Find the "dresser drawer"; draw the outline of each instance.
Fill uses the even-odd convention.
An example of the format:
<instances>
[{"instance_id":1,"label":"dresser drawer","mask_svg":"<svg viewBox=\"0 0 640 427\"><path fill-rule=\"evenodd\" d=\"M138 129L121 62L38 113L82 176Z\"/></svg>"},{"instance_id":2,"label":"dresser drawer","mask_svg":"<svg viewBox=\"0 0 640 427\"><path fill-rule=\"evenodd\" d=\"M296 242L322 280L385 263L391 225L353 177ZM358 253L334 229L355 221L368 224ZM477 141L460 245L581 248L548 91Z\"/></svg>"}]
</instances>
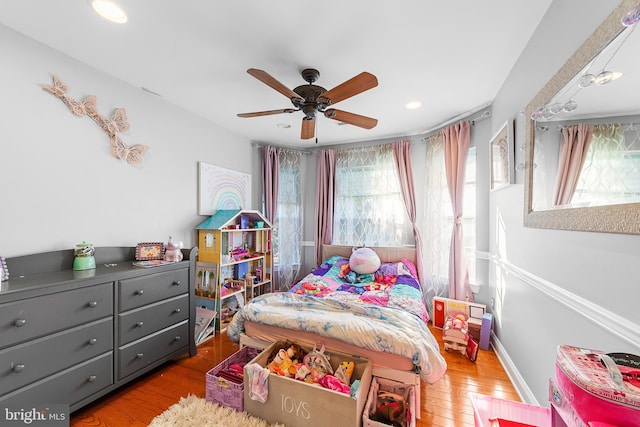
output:
<instances>
[{"instance_id":1,"label":"dresser drawer","mask_svg":"<svg viewBox=\"0 0 640 427\"><path fill-rule=\"evenodd\" d=\"M59 371L113 349L113 318L109 317L92 323L67 330L5 349L0 352L0 390L4 393L12 391Z\"/></svg>"},{"instance_id":2,"label":"dresser drawer","mask_svg":"<svg viewBox=\"0 0 640 427\"><path fill-rule=\"evenodd\" d=\"M189 293L189 276L188 269L182 269L166 272L158 273L130 279L120 280L118 288L119 308L119 312L122 312L148 304L185 293Z\"/></svg>"},{"instance_id":3,"label":"dresser drawer","mask_svg":"<svg viewBox=\"0 0 640 427\"><path fill-rule=\"evenodd\" d=\"M0 403L58 403L71 405L113 384L113 352L107 353L25 387L0 397Z\"/></svg>"},{"instance_id":4,"label":"dresser drawer","mask_svg":"<svg viewBox=\"0 0 640 427\"><path fill-rule=\"evenodd\" d=\"M4 304L0 305L0 349L9 346L58 331L113 315L113 284L109 283L77 289Z\"/></svg>"},{"instance_id":5,"label":"dresser drawer","mask_svg":"<svg viewBox=\"0 0 640 427\"><path fill-rule=\"evenodd\" d=\"M119 349L119 374L118 379L122 379L181 349L189 346L189 322L186 320L170 328L165 329L140 340L124 346Z\"/></svg>"},{"instance_id":6,"label":"dresser drawer","mask_svg":"<svg viewBox=\"0 0 640 427\"><path fill-rule=\"evenodd\" d=\"M123 345L184 320L189 318L189 295L185 294L166 300L162 301L118 315L119 319L119 345Z\"/></svg>"}]
</instances>

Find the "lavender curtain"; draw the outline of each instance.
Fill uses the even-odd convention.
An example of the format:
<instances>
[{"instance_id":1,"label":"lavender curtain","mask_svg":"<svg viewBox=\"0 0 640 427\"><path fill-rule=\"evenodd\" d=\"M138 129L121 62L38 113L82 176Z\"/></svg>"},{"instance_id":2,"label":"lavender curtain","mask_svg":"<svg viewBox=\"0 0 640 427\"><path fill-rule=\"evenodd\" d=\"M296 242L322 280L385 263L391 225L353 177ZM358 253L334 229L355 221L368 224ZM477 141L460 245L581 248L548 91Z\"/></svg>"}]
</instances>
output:
<instances>
[{"instance_id":1,"label":"lavender curtain","mask_svg":"<svg viewBox=\"0 0 640 427\"><path fill-rule=\"evenodd\" d=\"M562 144L560 150L560 156L555 184L554 195L554 205L562 205L570 203L576 188L577 183L580 175L593 134L594 129L594 125L578 124L579 125L567 126L562 130Z\"/></svg>"},{"instance_id":2,"label":"lavender curtain","mask_svg":"<svg viewBox=\"0 0 640 427\"><path fill-rule=\"evenodd\" d=\"M271 223L275 225L277 208L278 194L279 163L278 161L279 149L272 146L265 146L263 149L263 193L265 208L265 216Z\"/></svg>"},{"instance_id":3,"label":"lavender curtain","mask_svg":"<svg viewBox=\"0 0 640 427\"><path fill-rule=\"evenodd\" d=\"M394 156L405 207L412 225L415 242L418 280L422 283L423 276L422 255L422 243L419 231L416 224L416 206L414 186L411 153L411 143L408 141L400 141L392 144Z\"/></svg>"},{"instance_id":4,"label":"lavender curtain","mask_svg":"<svg viewBox=\"0 0 640 427\"><path fill-rule=\"evenodd\" d=\"M336 155L336 150L320 150L317 156L317 175L316 180L317 184L316 205L315 216L316 220L315 229L315 239L316 265L320 265L322 261L322 244L331 242L332 237L334 194Z\"/></svg>"},{"instance_id":5,"label":"lavender curtain","mask_svg":"<svg viewBox=\"0 0 640 427\"><path fill-rule=\"evenodd\" d=\"M469 121L463 121L457 124L441 129L444 141L446 178L453 209L454 221L451 241L449 265L449 298L473 301L473 295L470 288L467 263L464 251L464 239L462 221L466 163L470 140L470 126Z\"/></svg>"}]
</instances>

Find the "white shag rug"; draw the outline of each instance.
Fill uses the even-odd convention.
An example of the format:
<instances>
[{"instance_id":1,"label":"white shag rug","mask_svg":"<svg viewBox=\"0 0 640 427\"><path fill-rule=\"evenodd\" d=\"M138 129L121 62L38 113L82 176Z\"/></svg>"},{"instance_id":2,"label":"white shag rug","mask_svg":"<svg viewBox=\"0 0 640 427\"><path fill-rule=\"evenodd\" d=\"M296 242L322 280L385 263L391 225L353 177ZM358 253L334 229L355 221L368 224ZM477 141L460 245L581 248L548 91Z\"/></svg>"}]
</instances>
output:
<instances>
[{"instance_id":1,"label":"white shag rug","mask_svg":"<svg viewBox=\"0 0 640 427\"><path fill-rule=\"evenodd\" d=\"M202 398L192 395L185 397L181 397L179 402L171 406L161 414L155 417L148 426L151 427L253 427L286 427L279 423L271 425L266 421L255 417L245 412L238 412L234 409L217 405Z\"/></svg>"}]
</instances>

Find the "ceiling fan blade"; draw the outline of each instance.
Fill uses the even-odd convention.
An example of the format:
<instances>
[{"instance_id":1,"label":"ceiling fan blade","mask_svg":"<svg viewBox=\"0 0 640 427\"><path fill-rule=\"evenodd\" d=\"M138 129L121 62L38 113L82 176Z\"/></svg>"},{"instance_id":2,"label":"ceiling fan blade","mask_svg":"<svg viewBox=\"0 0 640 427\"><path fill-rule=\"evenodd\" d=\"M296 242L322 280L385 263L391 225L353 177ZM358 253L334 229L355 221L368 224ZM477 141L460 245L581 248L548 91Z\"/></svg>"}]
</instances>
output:
<instances>
[{"instance_id":1,"label":"ceiling fan blade","mask_svg":"<svg viewBox=\"0 0 640 427\"><path fill-rule=\"evenodd\" d=\"M278 114L285 113L292 113L297 111L299 110L288 108L284 109L272 110L256 112L248 113L240 113L236 115L239 117L246 118L262 116Z\"/></svg>"},{"instance_id":2,"label":"ceiling fan blade","mask_svg":"<svg viewBox=\"0 0 640 427\"><path fill-rule=\"evenodd\" d=\"M310 139L314 137L315 127L316 120L315 117L311 118L305 116L302 120L301 139Z\"/></svg>"},{"instance_id":3,"label":"ceiling fan blade","mask_svg":"<svg viewBox=\"0 0 640 427\"><path fill-rule=\"evenodd\" d=\"M304 100L298 94L281 83L273 77L266 72L262 70L251 68L247 70L247 73L279 92L285 96L290 99L295 99Z\"/></svg>"},{"instance_id":4,"label":"ceiling fan blade","mask_svg":"<svg viewBox=\"0 0 640 427\"><path fill-rule=\"evenodd\" d=\"M376 119L340 110L332 109L327 109L324 113L327 118L335 120L356 126L367 129L370 129L376 126L379 121Z\"/></svg>"},{"instance_id":5,"label":"ceiling fan blade","mask_svg":"<svg viewBox=\"0 0 640 427\"><path fill-rule=\"evenodd\" d=\"M331 89L321 95L321 97L329 101L328 105L334 104L370 89L376 87L378 83L377 79L374 75L367 72L362 72L362 73Z\"/></svg>"}]
</instances>

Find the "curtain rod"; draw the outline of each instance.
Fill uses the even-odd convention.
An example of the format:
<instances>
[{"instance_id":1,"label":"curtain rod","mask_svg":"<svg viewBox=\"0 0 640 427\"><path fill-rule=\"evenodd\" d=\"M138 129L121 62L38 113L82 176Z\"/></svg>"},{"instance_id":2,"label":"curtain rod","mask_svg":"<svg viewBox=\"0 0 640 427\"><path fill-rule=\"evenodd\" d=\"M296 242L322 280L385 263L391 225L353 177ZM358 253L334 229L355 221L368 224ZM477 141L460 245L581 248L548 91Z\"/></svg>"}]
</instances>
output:
<instances>
[{"instance_id":1,"label":"curtain rod","mask_svg":"<svg viewBox=\"0 0 640 427\"><path fill-rule=\"evenodd\" d=\"M280 146L276 146L281 149L286 150L296 151L306 155L312 154L313 153L307 150L302 150L289 147ZM265 144L253 142L252 141L251 146L254 148L262 148L271 144Z\"/></svg>"},{"instance_id":2,"label":"curtain rod","mask_svg":"<svg viewBox=\"0 0 640 427\"><path fill-rule=\"evenodd\" d=\"M442 123L423 132L422 131L422 135L427 134L427 136L423 137L421 141L425 141L432 135L428 135L437 131L451 124L456 122L461 121L481 111L490 106L490 102L481 106L448 120ZM469 119L472 125L479 121L483 120L491 116L490 110L484 111L476 117Z\"/></svg>"},{"instance_id":3,"label":"curtain rod","mask_svg":"<svg viewBox=\"0 0 640 427\"><path fill-rule=\"evenodd\" d=\"M637 126L640 126L640 123L635 122L619 123L611 122L613 123L594 123L593 126L612 125L618 125L627 129L631 128L632 129ZM545 132L550 129L548 128L550 127L540 124L536 125L535 129L540 131ZM559 132L563 130L566 126L573 126L573 124L569 125L565 125L557 124L555 130Z\"/></svg>"}]
</instances>

